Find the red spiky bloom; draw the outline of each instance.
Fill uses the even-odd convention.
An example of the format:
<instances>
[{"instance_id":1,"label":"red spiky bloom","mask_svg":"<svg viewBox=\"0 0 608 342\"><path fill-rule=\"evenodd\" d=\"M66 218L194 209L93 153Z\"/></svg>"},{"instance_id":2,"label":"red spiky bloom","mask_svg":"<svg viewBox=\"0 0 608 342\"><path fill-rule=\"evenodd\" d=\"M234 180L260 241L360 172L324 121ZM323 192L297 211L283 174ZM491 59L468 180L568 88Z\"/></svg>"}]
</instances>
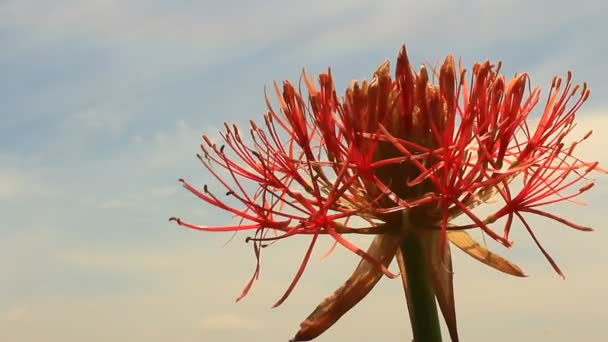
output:
<instances>
[{"instance_id":1,"label":"red spiky bloom","mask_svg":"<svg viewBox=\"0 0 608 342\"><path fill-rule=\"evenodd\" d=\"M461 247L447 232L478 228L504 246L512 246L508 236L515 218L522 223L556 271L562 273L535 237L524 215L539 215L579 230L592 230L544 210L545 205L573 199L594 185L585 176L598 169L598 163L582 161L574 155L576 145L588 138L590 133L578 140L569 141L577 111L590 95L587 86L572 85L570 72L565 80L554 78L544 108L536 125L531 124L530 113L539 101L540 90L527 88L528 74L522 73L509 80L499 73L500 66L486 62L473 65L469 83L463 66L456 67L452 56L448 56L439 70L412 69L403 46L399 54L394 79L390 75L388 61L380 66L371 81L353 82L342 97L337 96L330 70L318 76L318 85L303 73L308 99L288 82L274 86L279 109L274 109L267 97L268 110L262 123L251 122L247 139L236 126L225 125L220 146L205 137L199 159L224 188L220 197L205 186L201 191L182 179L183 186L202 200L239 218L238 222L223 226L201 226L173 217L181 226L204 231L251 231L250 241L258 262L255 272L239 297L245 296L259 273L261 250L270 242L296 235L310 236L310 242L293 280L274 306L280 305L291 293L303 272L320 235L326 235L362 258L375 269L390 277L396 276L387 268L408 230L440 230L440 245L444 251L448 239ZM348 241L345 234L376 234L386 239L366 252ZM499 200L498 209L485 218L478 217L473 209L492 198ZM327 327L313 333L303 333L295 340L305 340L317 335ZM457 225L450 222L460 215L471 222ZM516 267L509 271L497 264L490 265L513 274L522 275ZM467 252L479 259L474 250ZM570 190L582 182L586 183L574 190Z\"/></svg>"}]
</instances>

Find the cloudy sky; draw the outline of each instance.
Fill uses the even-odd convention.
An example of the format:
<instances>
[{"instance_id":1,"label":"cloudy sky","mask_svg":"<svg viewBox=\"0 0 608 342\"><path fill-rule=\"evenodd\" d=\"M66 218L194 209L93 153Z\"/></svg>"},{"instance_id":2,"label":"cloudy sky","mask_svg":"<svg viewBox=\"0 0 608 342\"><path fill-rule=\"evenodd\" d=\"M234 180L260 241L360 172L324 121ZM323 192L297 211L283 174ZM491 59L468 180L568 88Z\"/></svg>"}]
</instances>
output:
<instances>
[{"instance_id":1,"label":"cloudy sky","mask_svg":"<svg viewBox=\"0 0 608 342\"><path fill-rule=\"evenodd\" d=\"M195 158L202 133L213 134L226 122L244 123L264 113L263 88L275 80L297 80L303 66L313 75L331 66L340 90L352 79L366 78L384 59L394 59L401 44L406 42L413 63L435 63L451 52L468 64L484 59L503 60L506 75L528 70L534 85L547 89L552 75L573 71L577 82L588 81L593 92L579 116L581 131L593 128L595 133L580 153L608 166L608 50L602 42L608 32L608 3L602 0L556 1L302 1L290 3L284 1L42 0L1 0L0 5L0 286L0 341L287 341L303 318L350 273L359 260L342 250L321 261L321 248L292 296L279 309L269 309L291 280L307 242L296 239L267 249L262 277L248 298L237 304L233 302L252 271L254 259L242 236L207 234L184 230L166 221L169 216L182 216L201 223L227 223L231 218L199 202L178 185L180 176L200 185L210 178ZM536 231L568 277L561 281L519 226L514 229L515 249L500 251L522 266L531 277L516 280L489 270L456 252L455 277L460 331L463 341L606 340L608 230L603 219L608 198L608 177L597 176L598 185L586 195L587 207L565 205L555 209L562 215L599 229L593 233L580 233L544 220L533 220ZM383 280L371 295L317 341L409 341L411 334L399 281Z\"/></svg>"}]
</instances>

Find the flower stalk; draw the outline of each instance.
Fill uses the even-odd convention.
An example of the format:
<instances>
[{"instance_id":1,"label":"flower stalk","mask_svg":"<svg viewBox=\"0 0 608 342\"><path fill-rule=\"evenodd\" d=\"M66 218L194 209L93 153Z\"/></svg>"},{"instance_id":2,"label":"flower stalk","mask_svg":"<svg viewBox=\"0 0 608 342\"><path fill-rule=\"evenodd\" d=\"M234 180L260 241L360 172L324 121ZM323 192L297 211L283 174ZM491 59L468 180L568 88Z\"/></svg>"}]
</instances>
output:
<instances>
[{"instance_id":1,"label":"flower stalk","mask_svg":"<svg viewBox=\"0 0 608 342\"><path fill-rule=\"evenodd\" d=\"M400 249L404 262L404 268L401 275L405 277L404 283L408 306L409 316L413 334L413 341L438 342L442 341L438 312L436 302L436 297L429 268L428 266L429 262L425 256L425 252L419 237L412 233L404 239Z\"/></svg>"}]
</instances>

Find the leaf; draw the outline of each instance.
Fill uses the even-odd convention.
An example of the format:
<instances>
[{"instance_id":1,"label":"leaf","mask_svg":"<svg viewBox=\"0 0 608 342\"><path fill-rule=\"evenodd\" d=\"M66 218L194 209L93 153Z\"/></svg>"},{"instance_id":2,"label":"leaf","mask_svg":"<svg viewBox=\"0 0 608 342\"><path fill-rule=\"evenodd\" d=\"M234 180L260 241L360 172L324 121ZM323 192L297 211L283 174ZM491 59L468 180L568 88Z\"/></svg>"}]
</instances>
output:
<instances>
[{"instance_id":1,"label":"leaf","mask_svg":"<svg viewBox=\"0 0 608 342\"><path fill-rule=\"evenodd\" d=\"M465 231L453 230L448 230L448 238L453 244L472 257L485 264L495 269L510 275L521 277L527 276L518 266L499 255L490 251L476 241Z\"/></svg>"},{"instance_id":2,"label":"leaf","mask_svg":"<svg viewBox=\"0 0 608 342\"><path fill-rule=\"evenodd\" d=\"M300 329L291 341L295 342L300 341L308 341L314 339L328 329L370 292L384 274L380 268L362 259L352 275L346 280L344 284L323 300L315 309L300 325ZM400 234L382 234L375 237L367 251L367 254L382 264L388 266L391 262L396 252L399 248L402 238Z\"/></svg>"}]
</instances>

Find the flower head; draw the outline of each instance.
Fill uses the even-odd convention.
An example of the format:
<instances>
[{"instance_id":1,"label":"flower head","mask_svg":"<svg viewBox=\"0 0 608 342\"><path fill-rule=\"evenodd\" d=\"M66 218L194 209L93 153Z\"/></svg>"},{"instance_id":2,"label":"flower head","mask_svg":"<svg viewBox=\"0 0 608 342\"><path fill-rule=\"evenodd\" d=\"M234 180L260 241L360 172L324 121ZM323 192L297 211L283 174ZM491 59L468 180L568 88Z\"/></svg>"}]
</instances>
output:
<instances>
[{"instance_id":1,"label":"flower head","mask_svg":"<svg viewBox=\"0 0 608 342\"><path fill-rule=\"evenodd\" d=\"M224 188L227 197L217 195L205 186L201 191L182 179L183 186L202 200L239 218L238 223L221 226L201 226L173 217L181 226L204 231L252 231L248 241L252 244L257 261L256 271L238 299L244 297L259 274L261 250L270 243L295 235L309 235L310 242L293 280L275 305L281 304L291 293L307 265L313 249L320 236L325 235L362 258L360 266L373 269L376 278L369 288L352 297L351 307L371 289L381 274L395 277L388 267L405 235L421 231L436 231L441 249L446 250L448 240L462 248L470 239L462 235L466 229L479 229L504 246L512 246L509 234L515 218L520 221L557 272L562 272L536 238L524 215L539 215L578 230L592 230L544 210L547 205L573 199L593 186L586 176L599 168L597 162L582 161L574 155L576 146L589 136L570 142L576 112L590 95L587 86L572 85L570 72L565 81L555 77L537 125L532 125L530 114L539 101L541 90L528 88L529 76L524 72L508 80L499 73L500 66L487 62L475 64L469 77L462 65L456 66L452 56L448 56L438 71L424 67L414 71L403 46L398 56L395 75L391 77L388 61L378 68L370 81L353 82L339 98L329 71L318 76L318 85L304 72L302 76L308 98L288 82L274 86L278 107L274 108L267 96L267 110L262 123L251 121L248 138L243 137L238 127L226 124L221 146L205 137L199 159ZM345 238L346 234L377 234L379 239L365 252ZM491 199L499 200L499 204L489 216L482 218L475 213L475 208ZM502 259L491 266L512 274L523 275L518 268ZM465 251L481 260L480 253L490 253L479 245ZM468 223L452 223L459 216L468 219ZM316 333L302 334L299 340L315 337ZM582 183L578 189L569 190Z\"/></svg>"}]
</instances>

